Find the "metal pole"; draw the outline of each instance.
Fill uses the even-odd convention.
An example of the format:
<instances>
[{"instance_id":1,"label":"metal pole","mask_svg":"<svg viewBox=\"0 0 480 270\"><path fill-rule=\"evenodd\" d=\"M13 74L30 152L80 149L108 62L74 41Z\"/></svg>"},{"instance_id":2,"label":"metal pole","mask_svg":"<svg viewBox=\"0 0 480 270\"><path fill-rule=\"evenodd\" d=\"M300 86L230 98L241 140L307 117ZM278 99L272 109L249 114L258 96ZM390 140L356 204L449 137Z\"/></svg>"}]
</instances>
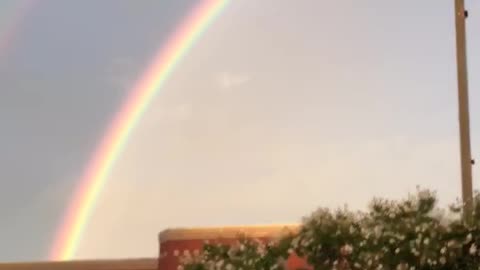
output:
<instances>
[{"instance_id":1,"label":"metal pole","mask_svg":"<svg viewBox=\"0 0 480 270\"><path fill-rule=\"evenodd\" d=\"M462 194L464 206L464 215L466 222L472 222L473 204L472 177L472 163L470 139L468 89L466 45L466 36L465 25L467 14L464 5L464 0L455 0L455 15L456 37L457 78L458 82L458 104L459 120L460 142L461 167L462 185Z\"/></svg>"}]
</instances>

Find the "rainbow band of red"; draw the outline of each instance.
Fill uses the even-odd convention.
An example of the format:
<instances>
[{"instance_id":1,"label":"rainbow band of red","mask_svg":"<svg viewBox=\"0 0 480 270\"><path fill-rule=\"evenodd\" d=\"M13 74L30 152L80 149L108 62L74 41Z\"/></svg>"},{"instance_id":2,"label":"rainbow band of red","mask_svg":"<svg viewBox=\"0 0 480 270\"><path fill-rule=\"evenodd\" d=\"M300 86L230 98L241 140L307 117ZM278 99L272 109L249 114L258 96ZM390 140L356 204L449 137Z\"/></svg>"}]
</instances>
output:
<instances>
[{"instance_id":1,"label":"rainbow band of red","mask_svg":"<svg viewBox=\"0 0 480 270\"><path fill-rule=\"evenodd\" d=\"M131 133L152 101L155 97L176 66L189 50L195 42L208 27L227 4L229 0L202 0L185 19L177 30L169 39L165 46L161 48L146 71L132 90L125 103L116 115L99 146L93 155L80 182L69 207L66 211L60 227L57 232L54 244L51 250L50 260L69 260L74 257L80 243L84 231L95 206L96 202L104 187L114 164L120 155L126 144Z\"/></svg>"}]
</instances>

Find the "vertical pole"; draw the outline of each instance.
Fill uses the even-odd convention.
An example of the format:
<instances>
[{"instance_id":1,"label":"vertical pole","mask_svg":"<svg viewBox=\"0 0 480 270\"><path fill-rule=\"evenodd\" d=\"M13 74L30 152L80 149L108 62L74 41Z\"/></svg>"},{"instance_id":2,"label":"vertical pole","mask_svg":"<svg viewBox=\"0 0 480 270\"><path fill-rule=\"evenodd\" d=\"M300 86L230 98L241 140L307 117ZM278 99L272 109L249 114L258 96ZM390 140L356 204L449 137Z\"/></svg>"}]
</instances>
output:
<instances>
[{"instance_id":1,"label":"vertical pole","mask_svg":"<svg viewBox=\"0 0 480 270\"><path fill-rule=\"evenodd\" d=\"M460 142L461 167L462 187L462 195L464 206L464 215L466 222L472 222L473 204L472 177L472 162L470 144L469 110L468 91L466 44L466 36L465 23L467 14L464 5L464 0L455 0L455 15L456 37L457 78L458 82L458 106L459 120Z\"/></svg>"}]
</instances>

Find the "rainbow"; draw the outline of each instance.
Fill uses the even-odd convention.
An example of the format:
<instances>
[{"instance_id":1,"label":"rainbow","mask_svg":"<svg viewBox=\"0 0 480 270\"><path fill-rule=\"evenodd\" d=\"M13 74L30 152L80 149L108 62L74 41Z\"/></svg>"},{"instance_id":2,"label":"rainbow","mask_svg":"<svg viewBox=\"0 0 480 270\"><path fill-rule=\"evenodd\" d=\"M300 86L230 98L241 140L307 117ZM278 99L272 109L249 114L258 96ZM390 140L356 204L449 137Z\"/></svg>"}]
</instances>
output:
<instances>
[{"instance_id":1,"label":"rainbow","mask_svg":"<svg viewBox=\"0 0 480 270\"><path fill-rule=\"evenodd\" d=\"M4 56L11 44L14 40L17 33L19 33L18 28L20 28L24 18L25 18L36 2L32 0L25 0L23 1L16 1L9 5L8 3L0 3L0 58Z\"/></svg>"},{"instance_id":2,"label":"rainbow","mask_svg":"<svg viewBox=\"0 0 480 270\"><path fill-rule=\"evenodd\" d=\"M55 241L50 254L50 260L69 260L73 259L88 221L94 209L98 198L106 184L109 175L115 163L128 141L129 136L154 98L172 73L174 69L196 41L226 6L229 0L201 0L176 30L165 45L158 51L151 64L146 70L131 91L124 104L116 114L107 131L88 164L84 174L80 181L73 198L64 216L61 224L55 235Z\"/></svg>"}]
</instances>

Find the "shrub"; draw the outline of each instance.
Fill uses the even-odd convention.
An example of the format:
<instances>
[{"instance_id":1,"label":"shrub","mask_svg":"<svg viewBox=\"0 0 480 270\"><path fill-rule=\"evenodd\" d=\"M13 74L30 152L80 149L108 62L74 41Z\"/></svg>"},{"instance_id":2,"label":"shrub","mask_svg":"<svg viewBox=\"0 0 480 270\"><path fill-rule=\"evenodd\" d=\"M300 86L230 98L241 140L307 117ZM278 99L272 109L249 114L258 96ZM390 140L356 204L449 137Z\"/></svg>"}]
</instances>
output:
<instances>
[{"instance_id":1,"label":"shrub","mask_svg":"<svg viewBox=\"0 0 480 270\"><path fill-rule=\"evenodd\" d=\"M234 245L220 244L206 244L203 249L203 253L194 256L186 255L181 260L181 268L185 270L196 270L223 269L227 270L242 269L260 270L267 269L285 270L284 263L288 256L288 251L290 247L291 237L285 237L273 242L266 243L257 239L251 239L244 235L240 235L238 240Z\"/></svg>"},{"instance_id":2,"label":"shrub","mask_svg":"<svg viewBox=\"0 0 480 270\"><path fill-rule=\"evenodd\" d=\"M480 195L475 195L473 224L466 224L462 217L461 205L457 203L445 210L438 208L436 194L428 190L418 189L416 193L403 200L373 199L367 212L354 212L345 207L335 211L325 208L320 208L304 219L300 230L297 235L285 237L272 244L266 244L243 237L234 245L205 245L203 253L195 259L186 260L182 265L187 270L229 269L284 269L283 260L288 257L288 252L294 252L307 260L314 270L346 269L377 270L421 270L480 269L480 199Z\"/></svg>"}]
</instances>

